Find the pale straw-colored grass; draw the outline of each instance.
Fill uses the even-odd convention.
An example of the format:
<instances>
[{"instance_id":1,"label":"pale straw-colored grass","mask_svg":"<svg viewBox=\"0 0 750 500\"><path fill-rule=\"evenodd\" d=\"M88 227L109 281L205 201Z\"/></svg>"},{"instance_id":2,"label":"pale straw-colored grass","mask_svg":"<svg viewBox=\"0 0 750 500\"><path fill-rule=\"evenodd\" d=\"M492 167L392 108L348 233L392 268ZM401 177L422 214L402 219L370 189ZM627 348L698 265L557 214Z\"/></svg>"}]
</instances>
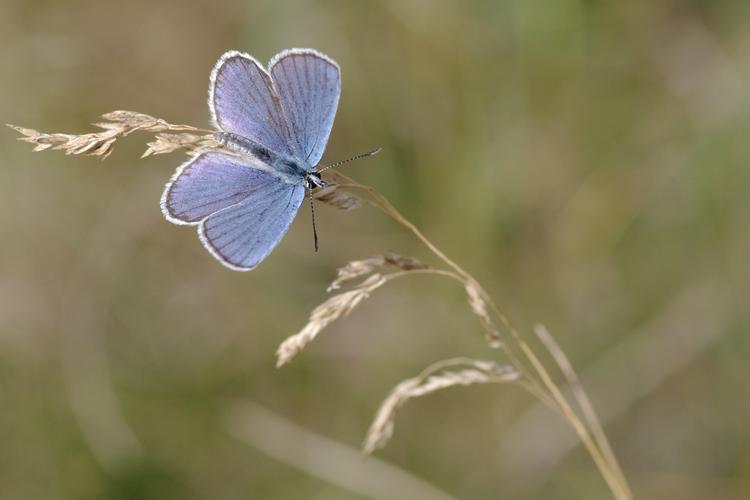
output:
<instances>
[{"instance_id":1,"label":"pale straw-colored grass","mask_svg":"<svg viewBox=\"0 0 750 500\"><path fill-rule=\"evenodd\" d=\"M558 413L575 432L589 453L615 498L623 500L632 498L632 492L595 413L566 356L544 329L537 328L536 333L552 355L557 367L565 375L567 384L573 388L574 401L567 400L561 388L554 380L540 358L477 280L438 248L412 223L407 219L378 191L336 172L332 177L339 189L346 188L364 193L368 204L378 209L406 228L436 257L444 264L444 268L429 267L420 271L453 278L463 285L470 308L481 321L489 347L500 349L517 375L513 380ZM384 415L394 415L395 408L412 398L401 396L416 383L413 379L409 379L395 388L382 405L365 443L365 452L371 452L391 435L393 430L393 417L384 419ZM352 261L338 272L346 276L350 274L359 276L374 271L379 260ZM328 290L338 288L341 281L337 278ZM466 385L478 383L466 378ZM402 272L393 274L394 277L406 275ZM372 429L382 429L381 435ZM303 331L312 323L312 318ZM379 426L377 422L388 422ZM322 330L317 328L316 335ZM387 280L378 285L383 286Z\"/></svg>"},{"instance_id":2,"label":"pale straw-colored grass","mask_svg":"<svg viewBox=\"0 0 750 500\"><path fill-rule=\"evenodd\" d=\"M427 395L440 390L456 386L466 386L479 384L515 382L521 374L511 365L499 365L493 361L487 361L464 358L453 358L434 363L426 368L418 376L403 381L396 386L381 404L367 433L362 450L367 454L373 453L376 449L384 447L393 434L396 414L399 408L411 399Z\"/></svg>"},{"instance_id":3,"label":"pale straw-colored grass","mask_svg":"<svg viewBox=\"0 0 750 500\"><path fill-rule=\"evenodd\" d=\"M158 133L153 141L147 143L148 148L141 157L143 158L152 155L170 153L182 149L189 151L193 151L205 149L218 149L222 145L215 139L213 135L198 135L190 133Z\"/></svg>"},{"instance_id":4,"label":"pale straw-colored grass","mask_svg":"<svg viewBox=\"0 0 750 500\"><path fill-rule=\"evenodd\" d=\"M180 149L194 150L201 147L215 147L219 144L213 139L213 131L185 125L175 125L149 115L131 111L117 110L102 115L105 121L93 125L104 130L100 132L81 134L55 133L46 133L10 124L6 125L24 136L18 139L35 145L34 151L42 151L47 149L60 150L68 154L97 156L104 160L109 156L116 141L136 131L158 133L154 141L148 144L148 148L143 156L170 152ZM205 132L209 134L199 136L188 132ZM175 134L163 134L163 132L183 132Z\"/></svg>"},{"instance_id":5,"label":"pale straw-colored grass","mask_svg":"<svg viewBox=\"0 0 750 500\"><path fill-rule=\"evenodd\" d=\"M307 323L300 331L283 342L277 352L277 365L281 366L291 361L331 323L348 315L375 291L395 279L416 274L430 274L447 277L461 284L466 293L469 308L479 319L489 347L504 355L504 363L457 358L433 363L416 377L407 379L396 386L381 404L364 442L364 452L368 454L387 443L393 434L397 410L410 400L450 387L492 383L516 383L555 411L577 434L616 499L627 500L633 498L630 488L596 414L567 357L544 327L536 327L535 333L545 347L574 395L570 400L537 354L477 280L446 255L374 188L359 183L337 172L328 171L329 186L313 194L317 199L343 210L353 210L367 205L378 209L412 233L442 265L430 266L417 259L390 252L351 262L340 268L328 291L337 291L360 278L359 282L329 298L313 310ZM208 150L222 150L212 131L184 125L173 125L145 114L126 111L116 111L102 115L106 122L95 124L104 131L87 134L49 134L26 128L8 125L22 135L20 139L35 145L34 152L49 149L61 150L68 154L83 154L107 158L117 140L135 131L149 132L156 135L143 156L172 152L181 149L189 153ZM358 190L364 197L351 193Z\"/></svg>"},{"instance_id":6,"label":"pale straw-colored grass","mask_svg":"<svg viewBox=\"0 0 750 500\"><path fill-rule=\"evenodd\" d=\"M279 347L277 351L277 366L281 366L289 362L328 325L338 319L346 316L375 290L387 282L387 277L376 273L370 276L351 290L331 297L312 311L308 322L301 331L285 340Z\"/></svg>"}]
</instances>

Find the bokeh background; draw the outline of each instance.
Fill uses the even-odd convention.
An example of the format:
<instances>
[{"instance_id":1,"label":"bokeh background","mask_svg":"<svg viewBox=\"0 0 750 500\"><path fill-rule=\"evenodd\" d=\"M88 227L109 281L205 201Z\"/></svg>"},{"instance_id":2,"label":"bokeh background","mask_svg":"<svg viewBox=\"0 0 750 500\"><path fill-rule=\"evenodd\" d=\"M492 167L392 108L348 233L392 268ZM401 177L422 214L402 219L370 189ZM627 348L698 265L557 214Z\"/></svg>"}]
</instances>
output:
<instances>
[{"instance_id":1,"label":"bokeh background","mask_svg":"<svg viewBox=\"0 0 750 500\"><path fill-rule=\"evenodd\" d=\"M47 131L86 132L102 112L126 108L201 127L209 123L206 99L209 70L226 49L244 50L264 61L285 47L315 47L342 65L343 94L326 158L333 161L381 145L382 155L347 166L347 173L378 188L446 252L481 280L526 336L535 322L545 322L578 368L638 498L725 499L750 498L750 231L750 3L744 0L704 2L472 1L80 1L2 0L0 20L0 111L3 121ZM52 152L34 153L9 128L0 133L0 497L11 499L366 499L358 484L379 488L385 498L513 498L608 498L608 489L571 432L524 391L511 385L454 389L416 401L402 410L391 445L366 462L355 455L378 404L393 386L437 359L460 355L494 359L456 284L420 276L381 289L348 318L333 325L290 366L276 370L274 352L280 341L303 326L339 265L390 249L429 260L429 255L402 229L373 209L344 213L321 205L318 215L322 251L314 254L307 206L274 254L254 273L234 273L220 266L202 249L193 230L168 224L158 211L162 186L184 157L179 153L139 160L148 134L135 134L120 143L107 161Z\"/></svg>"}]
</instances>

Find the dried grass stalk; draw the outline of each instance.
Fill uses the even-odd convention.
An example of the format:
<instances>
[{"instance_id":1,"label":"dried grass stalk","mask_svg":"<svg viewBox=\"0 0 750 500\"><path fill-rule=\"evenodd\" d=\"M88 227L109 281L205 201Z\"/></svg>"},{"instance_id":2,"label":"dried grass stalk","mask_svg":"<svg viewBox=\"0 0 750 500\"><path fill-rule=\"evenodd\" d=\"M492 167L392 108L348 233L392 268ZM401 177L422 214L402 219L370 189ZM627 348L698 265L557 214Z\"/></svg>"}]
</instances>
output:
<instances>
[{"instance_id":1,"label":"dried grass stalk","mask_svg":"<svg viewBox=\"0 0 750 500\"><path fill-rule=\"evenodd\" d=\"M279 347L277 351L277 368L290 361L331 322L346 316L361 302L365 299L376 289L386 283L387 277L377 273L369 277L352 290L333 296L313 310L307 324L300 332L286 339Z\"/></svg>"},{"instance_id":2,"label":"dried grass stalk","mask_svg":"<svg viewBox=\"0 0 750 500\"><path fill-rule=\"evenodd\" d=\"M627 481L605 433L600 419L582 385L578 376L569 360L557 342L544 325L538 324L533 327L535 333L545 346L552 356L564 375L574 397L579 406L605 461L609 464L616 479L625 491L632 496Z\"/></svg>"},{"instance_id":3,"label":"dried grass stalk","mask_svg":"<svg viewBox=\"0 0 750 500\"><path fill-rule=\"evenodd\" d=\"M329 286L328 291L339 289L342 283L370 274L370 276L350 290L333 296L313 310L307 323L301 331L285 340L277 350L277 366L279 367L289 362L330 323L349 314L358 304L368 297L375 290L390 280L410 273L421 272L441 272L432 268L415 258L403 256L394 252L387 252L383 254L357 261L353 261L338 270L338 275L335 281ZM381 269L388 265L399 269L392 273L373 272Z\"/></svg>"},{"instance_id":4,"label":"dried grass stalk","mask_svg":"<svg viewBox=\"0 0 750 500\"><path fill-rule=\"evenodd\" d=\"M499 365L492 361L486 361L461 358L456 358L439 362L431 365L418 376L404 381L397 385L381 404L369 429L363 445L363 452L369 455L377 449L384 447L392 436L395 426L395 418L398 411L405 403L414 398L420 397L449 387L491 383L504 383L516 381L521 375L512 365ZM449 370L454 367L465 367L458 370Z\"/></svg>"},{"instance_id":5,"label":"dried grass stalk","mask_svg":"<svg viewBox=\"0 0 750 500\"><path fill-rule=\"evenodd\" d=\"M339 318L347 315L374 290L394 278L415 273L431 273L450 277L464 284L471 310L481 319L491 347L503 347L512 365L499 366L494 363L458 358L431 365L417 377L405 381L398 385L381 405L364 443L366 454L384 445L392 434L396 412L406 401L452 386L485 383L518 381L533 394L549 404L574 428L617 499L631 500L632 494L595 413L564 354L545 330L537 329L537 334L553 355L574 390L574 397L584 413L585 420L581 420L537 356L477 281L429 240L384 197L373 188L359 183L337 172L330 172L336 184L315 194L316 198L343 210L353 210L368 202L413 233L448 269L430 267L415 259L390 253L348 263L340 272L328 291L336 289L343 283L362 276L371 275L351 290L332 297L312 312L308 324L298 333L282 343L277 353L279 366L288 362L327 325ZM23 136L18 139L34 145L34 152L49 149L63 150L67 154L83 154L107 158L116 140L135 131L145 131L157 134L143 156L165 153L183 149L193 152L199 149L220 148L213 136L213 131L185 125L175 125L149 115L128 111L114 111L103 115L105 122L94 124L103 131L85 134L44 133L32 129L7 125ZM521 361L511 349L500 341L500 333L493 320L493 315L505 327L512 345L523 354L525 361ZM343 187L362 190L367 196L365 200L343 191ZM384 274L381 270L389 265L397 267L396 271ZM447 370L461 364L463 369ZM526 363L530 364L534 371L527 370Z\"/></svg>"},{"instance_id":6,"label":"dried grass stalk","mask_svg":"<svg viewBox=\"0 0 750 500\"><path fill-rule=\"evenodd\" d=\"M195 131L212 132L187 125L175 125L149 115L130 111L118 110L101 115L107 121L95 124L95 126L104 130L100 132L82 134L46 133L9 124L7 125L22 135L21 140L35 145L33 151L42 151L48 149L61 150L68 154L97 156L104 159L110 155L114 144L116 140L136 131L158 132L175 131Z\"/></svg>"},{"instance_id":7,"label":"dried grass stalk","mask_svg":"<svg viewBox=\"0 0 750 500\"><path fill-rule=\"evenodd\" d=\"M340 189L338 185L333 184L317 190L312 194L315 199L332 206L341 210L348 211L359 209L364 205L365 201L353 194Z\"/></svg>"}]
</instances>

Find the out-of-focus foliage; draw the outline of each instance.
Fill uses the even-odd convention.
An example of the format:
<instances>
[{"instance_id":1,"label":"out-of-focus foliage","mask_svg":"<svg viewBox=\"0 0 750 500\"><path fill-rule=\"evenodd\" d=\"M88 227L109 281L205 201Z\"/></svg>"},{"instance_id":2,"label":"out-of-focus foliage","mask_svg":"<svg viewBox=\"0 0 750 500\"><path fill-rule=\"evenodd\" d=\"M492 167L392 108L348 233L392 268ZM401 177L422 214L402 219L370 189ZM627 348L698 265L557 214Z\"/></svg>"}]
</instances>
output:
<instances>
[{"instance_id":1,"label":"out-of-focus foliage","mask_svg":"<svg viewBox=\"0 0 750 500\"><path fill-rule=\"evenodd\" d=\"M750 3L744 0L705 2L358 1L64 2L4 0L0 20L0 106L3 121L51 132L85 132L103 111L131 108L178 123L206 126L208 73L222 51L239 48L265 61L284 47L314 47L334 57L343 69L343 94L326 158L333 161L382 145L380 156L346 166L347 174L380 189L446 251L486 285L517 324L546 323L579 370L638 497L696 499L750 497L750 343L748 339L750 274ZM133 134L105 161L50 152L34 153L8 129L0 133L0 402L0 490L2 498L346 499L363 497L300 470L227 432L225 409L234 398L250 399L310 431L358 448L380 401L393 386L435 360L458 355L488 358L481 325L466 309L461 288L430 276L417 276L379 291L282 369L274 368L276 345L303 325L341 264L391 249L428 260L418 242L375 210L344 212L322 206L317 215L322 251L313 253L309 217L304 209L286 239L258 271L231 273L203 251L192 230L171 225L161 217L158 201L163 185L183 158L179 153L140 160L146 137ZM421 399L403 410L393 440L379 456L458 498L604 498L608 493L598 473L569 431L525 393L505 385L450 390ZM298 453L314 462L319 449L301 442Z\"/></svg>"}]
</instances>

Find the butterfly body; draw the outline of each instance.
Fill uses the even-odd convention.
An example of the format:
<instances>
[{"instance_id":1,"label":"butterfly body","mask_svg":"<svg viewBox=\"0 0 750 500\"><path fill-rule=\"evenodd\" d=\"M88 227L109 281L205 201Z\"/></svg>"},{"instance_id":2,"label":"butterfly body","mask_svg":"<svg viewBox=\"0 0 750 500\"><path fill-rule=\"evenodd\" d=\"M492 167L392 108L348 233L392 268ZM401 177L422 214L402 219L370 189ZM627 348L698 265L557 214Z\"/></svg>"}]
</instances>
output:
<instances>
[{"instance_id":1,"label":"butterfly body","mask_svg":"<svg viewBox=\"0 0 750 500\"><path fill-rule=\"evenodd\" d=\"M205 150L180 165L166 187L161 200L162 211L166 219L176 224L197 226L200 240L211 254L227 267L241 271L251 270L266 258L286 233L307 192L326 185L314 168L320 162L333 124L340 92L340 70L335 61L312 49L289 49L274 56L266 69L250 55L235 51L226 52L219 60L211 73L209 89L209 107L217 139L223 146L222 150Z\"/></svg>"},{"instance_id":2,"label":"butterfly body","mask_svg":"<svg viewBox=\"0 0 750 500\"><path fill-rule=\"evenodd\" d=\"M226 148L244 157L252 163L254 168L258 168L256 161L263 164L263 169L292 185L304 185L306 177L314 168L306 165L300 160L274 151L255 141L239 135L227 132L220 132L215 135L221 144Z\"/></svg>"}]
</instances>

